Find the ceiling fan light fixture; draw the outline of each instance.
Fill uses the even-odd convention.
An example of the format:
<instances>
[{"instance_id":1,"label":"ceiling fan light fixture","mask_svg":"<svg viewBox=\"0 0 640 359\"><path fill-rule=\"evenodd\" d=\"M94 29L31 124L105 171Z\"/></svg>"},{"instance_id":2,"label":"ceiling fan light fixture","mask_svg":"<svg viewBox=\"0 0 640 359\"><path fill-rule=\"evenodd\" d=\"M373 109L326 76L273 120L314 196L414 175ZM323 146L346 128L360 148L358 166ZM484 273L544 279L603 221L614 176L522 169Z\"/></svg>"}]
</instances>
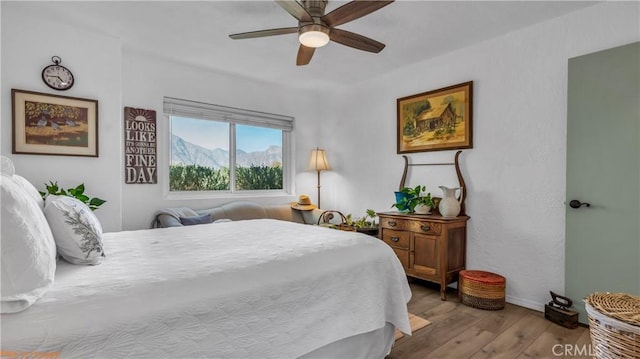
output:
<instances>
[{"instance_id":1,"label":"ceiling fan light fixture","mask_svg":"<svg viewBox=\"0 0 640 359\"><path fill-rule=\"evenodd\" d=\"M329 29L325 26L317 24L309 24L311 25L306 25L300 28L299 38L299 42L303 45L307 47L316 48L324 46L329 42Z\"/></svg>"}]
</instances>

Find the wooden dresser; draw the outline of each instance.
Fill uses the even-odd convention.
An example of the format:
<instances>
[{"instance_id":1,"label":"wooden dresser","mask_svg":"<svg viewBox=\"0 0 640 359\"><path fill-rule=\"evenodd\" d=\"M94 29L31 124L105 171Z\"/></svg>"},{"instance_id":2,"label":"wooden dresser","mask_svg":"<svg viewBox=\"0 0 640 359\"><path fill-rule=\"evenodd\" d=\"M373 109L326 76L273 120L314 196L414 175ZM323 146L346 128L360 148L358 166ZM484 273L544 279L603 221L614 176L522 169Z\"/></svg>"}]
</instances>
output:
<instances>
[{"instance_id":1,"label":"wooden dresser","mask_svg":"<svg viewBox=\"0 0 640 359\"><path fill-rule=\"evenodd\" d=\"M399 212L378 212L380 226L379 237L392 248L400 260L407 275L440 284L441 288L441 299L446 301L446 288L447 284L457 281L459 271L465 269L466 259L466 224L469 216L461 215L455 218L445 218L439 215L404 214Z\"/></svg>"}]
</instances>

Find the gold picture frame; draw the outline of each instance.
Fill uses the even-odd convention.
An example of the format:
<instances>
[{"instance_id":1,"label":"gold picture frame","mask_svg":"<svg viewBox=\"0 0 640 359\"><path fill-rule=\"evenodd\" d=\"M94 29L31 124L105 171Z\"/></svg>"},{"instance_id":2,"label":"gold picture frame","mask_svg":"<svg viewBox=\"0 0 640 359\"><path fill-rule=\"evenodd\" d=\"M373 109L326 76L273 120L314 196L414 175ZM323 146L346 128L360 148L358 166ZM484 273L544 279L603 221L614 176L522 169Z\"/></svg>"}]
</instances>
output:
<instances>
[{"instance_id":1,"label":"gold picture frame","mask_svg":"<svg viewBox=\"0 0 640 359\"><path fill-rule=\"evenodd\" d=\"M472 113L473 81L463 83L397 99L397 154L405 153L472 148Z\"/></svg>"},{"instance_id":2,"label":"gold picture frame","mask_svg":"<svg viewBox=\"0 0 640 359\"><path fill-rule=\"evenodd\" d=\"M94 100L12 89L13 138L12 153L19 154L57 155L98 157L98 101Z\"/></svg>"}]
</instances>

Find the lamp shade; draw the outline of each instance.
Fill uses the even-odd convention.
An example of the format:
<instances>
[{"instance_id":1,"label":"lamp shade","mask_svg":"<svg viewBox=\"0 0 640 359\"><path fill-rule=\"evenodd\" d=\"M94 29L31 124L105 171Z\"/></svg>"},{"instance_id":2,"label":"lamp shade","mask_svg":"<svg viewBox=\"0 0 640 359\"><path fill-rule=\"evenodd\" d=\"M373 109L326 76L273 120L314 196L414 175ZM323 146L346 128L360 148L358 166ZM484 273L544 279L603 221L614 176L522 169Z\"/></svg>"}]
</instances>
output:
<instances>
[{"instance_id":1,"label":"lamp shade","mask_svg":"<svg viewBox=\"0 0 640 359\"><path fill-rule=\"evenodd\" d=\"M326 156L325 150L317 148L318 149L312 150L309 162L309 169L316 171L331 170Z\"/></svg>"}]
</instances>

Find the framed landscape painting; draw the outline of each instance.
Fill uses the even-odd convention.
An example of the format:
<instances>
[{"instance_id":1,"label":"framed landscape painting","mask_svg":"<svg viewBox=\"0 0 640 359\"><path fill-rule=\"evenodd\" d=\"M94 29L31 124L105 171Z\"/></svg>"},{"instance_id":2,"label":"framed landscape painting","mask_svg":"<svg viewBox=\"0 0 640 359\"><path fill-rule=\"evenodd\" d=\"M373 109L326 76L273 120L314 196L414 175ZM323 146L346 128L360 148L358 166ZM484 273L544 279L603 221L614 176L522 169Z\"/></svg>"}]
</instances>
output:
<instances>
[{"instance_id":1,"label":"framed landscape painting","mask_svg":"<svg viewBox=\"0 0 640 359\"><path fill-rule=\"evenodd\" d=\"M21 154L61 155L98 157L98 100L93 100L12 89L13 135L12 153Z\"/></svg>"},{"instance_id":2,"label":"framed landscape painting","mask_svg":"<svg viewBox=\"0 0 640 359\"><path fill-rule=\"evenodd\" d=\"M407 153L472 148L472 107L473 81L463 83L439 89L397 99L397 153Z\"/></svg>"}]
</instances>

